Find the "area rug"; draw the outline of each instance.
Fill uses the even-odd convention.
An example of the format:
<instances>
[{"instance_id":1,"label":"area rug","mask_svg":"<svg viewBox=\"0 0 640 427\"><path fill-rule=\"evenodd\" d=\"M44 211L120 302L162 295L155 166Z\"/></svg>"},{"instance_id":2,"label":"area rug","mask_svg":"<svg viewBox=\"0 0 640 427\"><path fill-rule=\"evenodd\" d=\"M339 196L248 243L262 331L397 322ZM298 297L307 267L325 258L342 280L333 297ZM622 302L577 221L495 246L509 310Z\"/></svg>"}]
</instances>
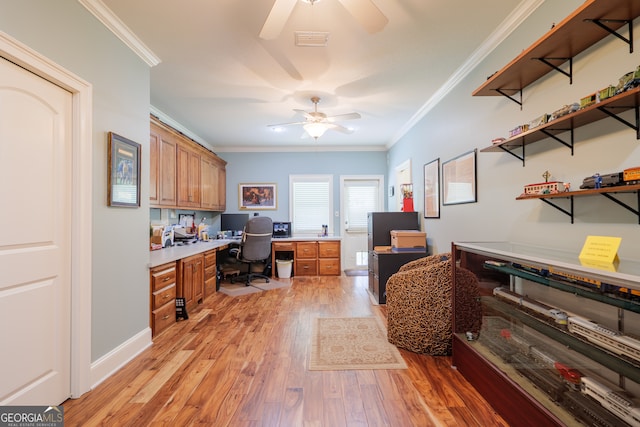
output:
<instances>
[{"instance_id":1,"label":"area rug","mask_svg":"<svg viewBox=\"0 0 640 427\"><path fill-rule=\"evenodd\" d=\"M290 281L283 281L271 280L267 283L263 281L253 281L251 286L247 286L244 282L229 283L225 282L221 284L219 291L220 292L230 296L238 296L261 292L273 289L288 287L291 285Z\"/></svg>"},{"instance_id":2,"label":"area rug","mask_svg":"<svg viewBox=\"0 0 640 427\"><path fill-rule=\"evenodd\" d=\"M372 369L406 369L407 367L398 349L388 342L386 330L382 321L377 317L363 317L361 318L316 318L313 330L309 370L349 370Z\"/></svg>"}]
</instances>

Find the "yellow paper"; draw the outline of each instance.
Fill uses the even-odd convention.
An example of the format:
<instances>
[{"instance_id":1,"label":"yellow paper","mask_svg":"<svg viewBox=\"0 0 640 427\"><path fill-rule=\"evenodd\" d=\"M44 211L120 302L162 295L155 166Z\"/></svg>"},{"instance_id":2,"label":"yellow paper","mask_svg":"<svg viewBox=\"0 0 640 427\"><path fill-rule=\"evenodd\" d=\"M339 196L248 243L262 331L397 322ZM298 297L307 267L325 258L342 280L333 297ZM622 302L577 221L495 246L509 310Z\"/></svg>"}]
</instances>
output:
<instances>
[{"instance_id":1,"label":"yellow paper","mask_svg":"<svg viewBox=\"0 0 640 427\"><path fill-rule=\"evenodd\" d=\"M619 247L622 239L618 237L596 236L588 236L584 244L581 252L579 258L583 265L600 266L612 266L619 261L617 253Z\"/></svg>"}]
</instances>

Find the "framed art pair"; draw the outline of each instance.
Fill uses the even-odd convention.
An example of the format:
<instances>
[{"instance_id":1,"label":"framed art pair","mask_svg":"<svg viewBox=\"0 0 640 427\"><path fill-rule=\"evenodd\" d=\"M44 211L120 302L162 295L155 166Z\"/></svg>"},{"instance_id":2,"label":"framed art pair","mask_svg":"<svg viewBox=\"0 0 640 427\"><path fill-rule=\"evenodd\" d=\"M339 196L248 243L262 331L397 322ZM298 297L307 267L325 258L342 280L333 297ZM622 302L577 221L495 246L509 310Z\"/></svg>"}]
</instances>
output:
<instances>
[{"instance_id":1,"label":"framed art pair","mask_svg":"<svg viewBox=\"0 0 640 427\"><path fill-rule=\"evenodd\" d=\"M424 165L424 218L440 218L440 205L451 205L477 202L476 150L474 149L444 162L440 169L440 159L438 158Z\"/></svg>"}]
</instances>

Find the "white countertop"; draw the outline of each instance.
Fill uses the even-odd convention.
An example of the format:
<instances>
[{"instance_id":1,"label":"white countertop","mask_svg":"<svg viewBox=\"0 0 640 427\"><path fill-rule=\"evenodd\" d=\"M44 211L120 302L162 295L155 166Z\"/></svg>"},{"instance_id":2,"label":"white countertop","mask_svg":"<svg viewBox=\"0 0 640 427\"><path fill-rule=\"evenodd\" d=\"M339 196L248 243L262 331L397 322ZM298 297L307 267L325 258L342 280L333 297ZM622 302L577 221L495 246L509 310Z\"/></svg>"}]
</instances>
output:
<instances>
[{"instance_id":1,"label":"white countertop","mask_svg":"<svg viewBox=\"0 0 640 427\"><path fill-rule=\"evenodd\" d=\"M148 268L152 268L163 264L171 262L194 255L214 249L225 247L232 244L239 244L241 239L214 239L206 242L200 241L181 246L177 245L150 252ZM298 237L280 238L274 238L271 242L285 242L308 241L340 241L342 237L336 236L296 236Z\"/></svg>"},{"instance_id":2,"label":"white countertop","mask_svg":"<svg viewBox=\"0 0 640 427\"><path fill-rule=\"evenodd\" d=\"M307 236L300 236L281 238L272 238L272 242L286 242L307 241L340 241L342 240L340 236L325 236L309 235Z\"/></svg>"},{"instance_id":3,"label":"white countertop","mask_svg":"<svg viewBox=\"0 0 640 427\"><path fill-rule=\"evenodd\" d=\"M150 255L148 267L150 268L201 253L206 251L223 247L232 244L238 244L241 240L227 239L223 239L204 241L200 241L181 246L173 246L150 252Z\"/></svg>"}]
</instances>

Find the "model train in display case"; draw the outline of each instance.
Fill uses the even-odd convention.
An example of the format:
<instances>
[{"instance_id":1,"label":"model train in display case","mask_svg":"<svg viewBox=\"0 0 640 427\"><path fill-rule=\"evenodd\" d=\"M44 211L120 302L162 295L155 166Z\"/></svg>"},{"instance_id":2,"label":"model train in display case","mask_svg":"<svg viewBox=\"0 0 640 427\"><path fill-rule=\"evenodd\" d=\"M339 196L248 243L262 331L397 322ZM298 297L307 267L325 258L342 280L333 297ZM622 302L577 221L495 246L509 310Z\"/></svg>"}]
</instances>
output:
<instances>
[{"instance_id":1,"label":"model train in display case","mask_svg":"<svg viewBox=\"0 0 640 427\"><path fill-rule=\"evenodd\" d=\"M634 397L604 380L584 373L570 366L542 344L537 342L533 338L522 335L508 328L503 328L497 333L483 333L482 340L489 350L514 367L514 369L555 402L566 409L574 416L588 425L619 427L623 422L632 426L640 426L640 407Z\"/></svg>"},{"instance_id":2,"label":"model train in display case","mask_svg":"<svg viewBox=\"0 0 640 427\"><path fill-rule=\"evenodd\" d=\"M596 290L601 293L606 294L610 294L615 296L640 302L640 290L605 283L599 280L576 274L568 273L550 266L545 268L515 262L511 264L514 268L533 273L540 276L571 283L592 290Z\"/></svg>"},{"instance_id":3,"label":"model train in display case","mask_svg":"<svg viewBox=\"0 0 640 427\"><path fill-rule=\"evenodd\" d=\"M559 325L564 329L573 334L587 340L599 347L617 355L626 357L635 363L640 365L640 341L634 338L612 330L580 316L569 315L565 312L558 309L514 293L502 287L495 287L493 291L494 296L498 297L511 303L524 308L529 312L550 322Z\"/></svg>"}]
</instances>

